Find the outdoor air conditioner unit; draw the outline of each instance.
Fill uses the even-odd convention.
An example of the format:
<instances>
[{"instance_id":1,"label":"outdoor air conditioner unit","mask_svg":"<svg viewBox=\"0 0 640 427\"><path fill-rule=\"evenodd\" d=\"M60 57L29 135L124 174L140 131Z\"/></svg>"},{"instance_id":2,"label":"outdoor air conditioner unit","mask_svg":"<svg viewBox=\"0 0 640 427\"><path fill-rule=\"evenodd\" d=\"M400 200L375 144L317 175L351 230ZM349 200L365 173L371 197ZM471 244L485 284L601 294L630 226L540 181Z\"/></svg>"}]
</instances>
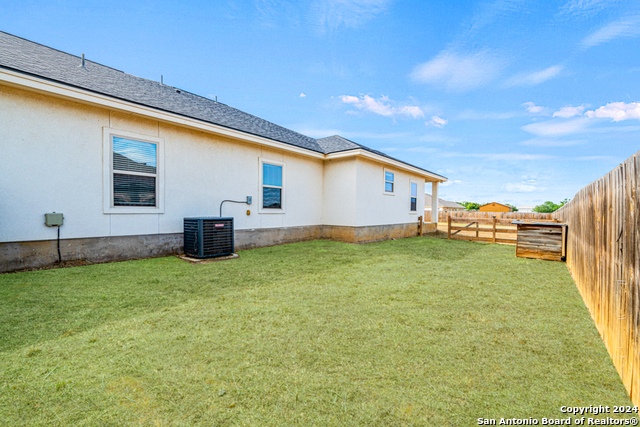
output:
<instances>
[{"instance_id":1,"label":"outdoor air conditioner unit","mask_svg":"<svg viewBox=\"0 0 640 427\"><path fill-rule=\"evenodd\" d=\"M188 256L198 258L207 258L234 254L234 241L233 218L229 217L197 217L195 218L184 218L184 253Z\"/></svg>"}]
</instances>

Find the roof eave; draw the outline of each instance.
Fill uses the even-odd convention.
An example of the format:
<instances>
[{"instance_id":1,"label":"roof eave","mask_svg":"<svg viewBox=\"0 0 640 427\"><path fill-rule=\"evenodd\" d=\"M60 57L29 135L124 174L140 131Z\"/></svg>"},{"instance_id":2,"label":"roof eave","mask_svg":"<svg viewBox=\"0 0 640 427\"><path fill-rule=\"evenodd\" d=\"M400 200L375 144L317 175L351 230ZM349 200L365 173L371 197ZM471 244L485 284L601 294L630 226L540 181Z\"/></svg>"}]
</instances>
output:
<instances>
[{"instance_id":1,"label":"roof eave","mask_svg":"<svg viewBox=\"0 0 640 427\"><path fill-rule=\"evenodd\" d=\"M353 150L348 150L332 153L326 155L327 160L346 158L355 156L359 156L365 158L381 163L419 175L423 177L430 182L447 182L447 178L433 173L384 156L379 155L363 149L355 149Z\"/></svg>"},{"instance_id":2,"label":"roof eave","mask_svg":"<svg viewBox=\"0 0 640 427\"><path fill-rule=\"evenodd\" d=\"M0 67L0 83L10 86L77 102L127 112L168 123L201 131L215 134L250 143L271 147L305 156L324 159L325 155L319 152L292 145L219 125L169 112L84 89L78 87L22 72Z\"/></svg>"}]
</instances>

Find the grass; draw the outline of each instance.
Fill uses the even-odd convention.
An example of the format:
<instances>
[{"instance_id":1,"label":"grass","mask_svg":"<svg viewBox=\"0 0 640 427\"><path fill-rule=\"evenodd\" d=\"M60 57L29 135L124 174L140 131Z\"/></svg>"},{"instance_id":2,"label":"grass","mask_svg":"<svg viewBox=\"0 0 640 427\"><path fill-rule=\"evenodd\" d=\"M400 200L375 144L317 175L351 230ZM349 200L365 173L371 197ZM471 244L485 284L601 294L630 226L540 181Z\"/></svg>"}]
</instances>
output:
<instances>
[{"instance_id":1,"label":"grass","mask_svg":"<svg viewBox=\"0 0 640 427\"><path fill-rule=\"evenodd\" d=\"M0 275L0 420L11 426L147 426L283 426L346 426L477 425L476 418L527 417L566 418L559 406L618 405L631 404L564 264L514 258L514 247L428 238L414 238L364 245L317 241L244 251L238 260L193 266L173 257L62 269Z\"/></svg>"}]
</instances>

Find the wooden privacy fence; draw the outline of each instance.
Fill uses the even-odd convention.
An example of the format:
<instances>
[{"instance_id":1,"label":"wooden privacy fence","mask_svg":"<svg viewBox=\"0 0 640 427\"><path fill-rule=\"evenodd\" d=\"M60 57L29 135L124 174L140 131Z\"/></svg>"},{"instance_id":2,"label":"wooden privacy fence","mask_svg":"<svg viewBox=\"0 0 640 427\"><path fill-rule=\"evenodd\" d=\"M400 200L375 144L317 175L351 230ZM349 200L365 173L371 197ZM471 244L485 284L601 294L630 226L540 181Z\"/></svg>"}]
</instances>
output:
<instances>
[{"instance_id":1,"label":"wooden privacy fence","mask_svg":"<svg viewBox=\"0 0 640 427\"><path fill-rule=\"evenodd\" d=\"M439 211L438 222L446 222L448 217L451 216L455 221L459 218L464 220L471 219L491 219L495 216L498 220L507 220L511 221L516 220L538 221L543 220L552 220L557 217L555 213L541 213L531 212L527 213L521 212L491 212L469 211Z\"/></svg>"},{"instance_id":2,"label":"wooden privacy fence","mask_svg":"<svg viewBox=\"0 0 640 427\"><path fill-rule=\"evenodd\" d=\"M640 271L640 194L640 151L602 178L581 189L569 203L555 213L559 219L568 224L567 265L628 392L635 405L640 405L640 283L638 278Z\"/></svg>"}]
</instances>

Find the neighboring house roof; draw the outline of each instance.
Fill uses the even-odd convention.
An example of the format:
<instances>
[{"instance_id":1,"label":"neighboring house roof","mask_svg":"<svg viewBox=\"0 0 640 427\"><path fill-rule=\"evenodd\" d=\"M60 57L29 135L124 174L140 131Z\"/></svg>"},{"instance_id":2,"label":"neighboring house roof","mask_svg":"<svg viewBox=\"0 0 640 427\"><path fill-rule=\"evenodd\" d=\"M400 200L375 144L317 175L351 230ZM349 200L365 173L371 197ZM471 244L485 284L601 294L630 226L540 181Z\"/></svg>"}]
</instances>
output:
<instances>
[{"instance_id":1,"label":"neighboring house roof","mask_svg":"<svg viewBox=\"0 0 640 427\"><path fill-rule=\"evenodd\" d=\"M326 154L354 149L362 149L408 165L434 175L441 176L429 171L394 158L380 152L337 136L317 140L213 100L168 85L134 76L89 60L85 60L85 66L81 67L82 58L0 31L0 67L50 80L56 82L175 114L240 131L316 152Z\"/></svg>"},{"instance_id":2,"label":"neighboring house roof","mask_svg":"<svg viewBox=\"0 0 640 427\"><path fill-rule=\"evenodd\" d=\"M511 209L511 207L507 205L496 202L491 202L480 206L481 207L493 204L498 205L500 205Z\"/></svg>"},{"instance_id":3,"label":"neighboring house roof","mask_svg":"<svg viewBox=\"0 0 640 427\"><path fill-rule=\"evenodd\" d=\"M464 206L459 204L455 202L444 200L445 199L438 198L438 203L440 207L454 209L466 209ZM432 201L432 196L428 194L425 194L425 208L426 208L430 209Z\"/></svg>"}]
</instances>

